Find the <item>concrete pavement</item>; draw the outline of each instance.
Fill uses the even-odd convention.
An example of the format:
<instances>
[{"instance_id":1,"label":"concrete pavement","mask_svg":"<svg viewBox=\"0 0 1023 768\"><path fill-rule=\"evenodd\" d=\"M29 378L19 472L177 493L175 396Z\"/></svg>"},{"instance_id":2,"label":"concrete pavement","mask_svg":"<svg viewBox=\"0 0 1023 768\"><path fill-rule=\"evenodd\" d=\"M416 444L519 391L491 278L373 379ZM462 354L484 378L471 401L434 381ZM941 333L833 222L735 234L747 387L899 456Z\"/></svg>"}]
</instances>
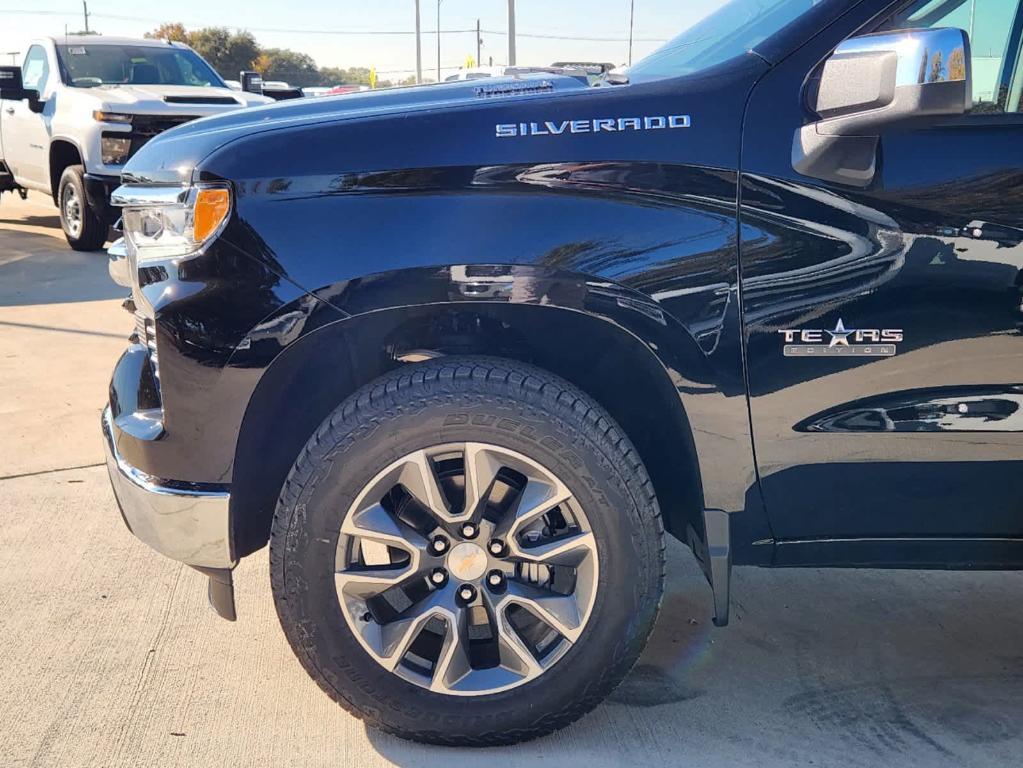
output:
<instances>
[{"instance_id":1,"label":"concrete pavement","mask_svg":"<svg viewBox=\"0 0 1023 768\"><path fill-rule=\"evenodd\" d=\"M712 628L709 590L682 545L669 545L669 582L661 619L641 664L609 701L574 727L519 747L478 751L422 747L370 731L326 698L305 675L283 639L272 604L265 551L243 561L237 572L239 622L231 625L216 618L206 605L204 577L148 551L122 527L104 474L97 421L111 368L132 325L119 306L123 291L108 281L103 254L75 254L63 243L52 206L41 197L22 202L5 194L0 214L0 766L467 766L493 764L576 766L992 766L1017 765L1023 744L1022 574L737 569L732 627Z\"/></svg>"}]
</instances>

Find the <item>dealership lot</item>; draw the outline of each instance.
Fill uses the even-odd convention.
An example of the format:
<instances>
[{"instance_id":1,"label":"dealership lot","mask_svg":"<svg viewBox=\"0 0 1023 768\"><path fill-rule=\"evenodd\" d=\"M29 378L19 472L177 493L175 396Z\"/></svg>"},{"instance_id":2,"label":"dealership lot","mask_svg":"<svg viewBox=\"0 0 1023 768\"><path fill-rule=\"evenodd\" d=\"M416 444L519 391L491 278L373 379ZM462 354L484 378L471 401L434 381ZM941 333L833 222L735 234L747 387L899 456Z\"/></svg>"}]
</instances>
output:
<instances>
[{"instance_id":1,"label":"dealership lot","mask_svg":"<svg viewBox=\"0 0 1023 768\"><path fill-rule=\"evenodd\" d=\"M422 747L371 731L328 700L302 670L285 643L272 606L265 551L243 562L236 573L239 621L229 625L206 606L204 576L149 551L123 528L106 480L98 426L108 376L133 322L119 306L124 293L107 278L105 254L77 254L66 247L52 205L37 195L24 202L7 195L0 205L0 714L0 766L376 766L461 766L503 760L540 765L843 766L1003 766L1016 763L1023 745L1023 575L1016 573L736 570L732 626L711 628L709 590L683 546L670 542L667 610L642 661L609 702L568 730L519 747L478 751Z\"/></svg>"}]
</instances>

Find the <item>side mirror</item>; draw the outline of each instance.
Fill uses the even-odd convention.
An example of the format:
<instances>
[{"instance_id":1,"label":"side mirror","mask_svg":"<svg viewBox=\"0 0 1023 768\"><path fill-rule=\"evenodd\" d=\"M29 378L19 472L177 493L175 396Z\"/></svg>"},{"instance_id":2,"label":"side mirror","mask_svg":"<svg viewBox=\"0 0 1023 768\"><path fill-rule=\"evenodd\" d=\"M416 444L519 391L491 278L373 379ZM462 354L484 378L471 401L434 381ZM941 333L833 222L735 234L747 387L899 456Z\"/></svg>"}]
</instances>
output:
<instances>
[{"instance_id":1,"label":"side mirror","mask_svg":"<svg viewBox=\"0 0 1023 768\"><path fill-rule=\"evenodd\" d=\"M970 45L967 33L961 29L943 28L866 35L844 41L826 61L816 77L807 82L808 104L820 119L797 130L793 140L792 165L799 173L827 181L859 187L867 187L874 180L880 129L887 127L910 124L921 119L965 114L972 106Z\"/></svg>"},{"instance_id":2,"label":"side mirror","mask_svg":"<svg viewBox=\"0 0 1023 768\"><path fill-rule=\"evenodd\" d=\"M44 104L40 99L38 90L23 88L22 72L20 67L12 66L0 66L0 100L28 100L30 110L36 113L42 113Z\"/></svg>"},{"instance_id":3,"label":"side mirror","mask_svg":"<svg viewBox=\"0 0 1023 768\"><path fill-rule=\"evenodd\" d=\"M239 77L242 91L259 95L263 95L263 82L260 73L253 71L241 71Z\"/></svg>"}]
</instances>

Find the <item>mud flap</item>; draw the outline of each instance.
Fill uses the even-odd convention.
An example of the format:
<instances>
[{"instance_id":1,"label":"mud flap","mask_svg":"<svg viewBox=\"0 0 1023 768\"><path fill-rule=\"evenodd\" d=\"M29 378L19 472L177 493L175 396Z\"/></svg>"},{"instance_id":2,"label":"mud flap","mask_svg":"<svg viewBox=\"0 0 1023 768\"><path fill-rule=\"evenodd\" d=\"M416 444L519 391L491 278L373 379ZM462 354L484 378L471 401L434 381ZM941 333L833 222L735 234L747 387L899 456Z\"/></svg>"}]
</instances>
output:
<instances>
[{"instance_id":1,"label":"mud flap","mask_svg":"<svg viewBox=\"0 0 1023 768\"><path fill-rule=\"evenodd\" d=\"M724 511L713 509L704 509L703 516L705 537L702 541L690 525L688 532L688 541L713 591L714 613L713 623L719 627L728 625L730 604L730 581L732 562L730 539L730 514Z\"/></svg>"}]
</instances>

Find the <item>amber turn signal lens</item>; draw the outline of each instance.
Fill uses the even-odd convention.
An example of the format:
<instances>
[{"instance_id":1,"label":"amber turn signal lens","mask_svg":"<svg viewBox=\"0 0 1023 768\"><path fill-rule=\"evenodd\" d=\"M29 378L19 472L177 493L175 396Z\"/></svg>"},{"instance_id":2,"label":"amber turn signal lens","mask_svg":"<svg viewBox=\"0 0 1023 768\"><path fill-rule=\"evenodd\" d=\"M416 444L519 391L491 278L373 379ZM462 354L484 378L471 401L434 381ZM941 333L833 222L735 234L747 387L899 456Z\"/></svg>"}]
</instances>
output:
<instances>
[{"instance_id":1,"label":"amber turn signal lens","mask_svg":"<svg viewBox=\"0 0 1023 768\"><path fill-rule=\"evenodd\" d=\"M208 189L200 189L195 202L193 222L194 239L196 243L202 243L215 232L228 215L230 204L230 191L225 188L212 188Z\"/></svg>"}]
</instances>

